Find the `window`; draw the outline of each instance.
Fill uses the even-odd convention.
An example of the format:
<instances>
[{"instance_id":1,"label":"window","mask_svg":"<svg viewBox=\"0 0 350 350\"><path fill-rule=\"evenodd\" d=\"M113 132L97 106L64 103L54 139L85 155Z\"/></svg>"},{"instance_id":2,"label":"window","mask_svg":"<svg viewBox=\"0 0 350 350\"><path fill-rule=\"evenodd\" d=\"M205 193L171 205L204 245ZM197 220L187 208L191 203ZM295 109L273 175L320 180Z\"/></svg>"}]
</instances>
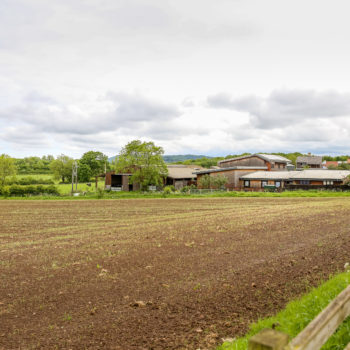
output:
<instances>
[{"instance_id":1,"label":"window","mask_svg":"<svg viewBox=\"0 0 350 350\"><path fill-rule=\"evenodd\" d=\"M300 184L303 185L309 185L310 183L310 181L308 180L300 180Z\"/></svg>"},{"instance_id":2,"label":"window","mask_svg":"<svg viewBox=\"0 0 350 350\"><path fill-rule=\"evenodd\" d=\"M249 180L245 180L244 183L244 187L250 187L250 181Z\"/></svg>"},{"instance_id":3,"label":"window","mask_svg":"<svg viewBox=\"0 0 350 350\"><path fill-rule=\"evenodd\" d=\"M271 163L271 168L274 168L274 163Z\"/></svg>"},{"instance_id":4,"label":"window","mask_svg":"<svg viewBox=\"0 0 350 350\"><path fill-rule=\"evenodd\" d=\"M281 186L281 182L279 181L275 181L275 186L276 188L280 188Z\"/></svg>"},{"instance_id":5,"label":"window","mask_svg":"<svg viewBox=\"0 0 350 350\"><path fill-rule=\"evenodd\" d=\"M327 185L333 185L333 181L329 180L326 180L322 182L324 183L322 184Z\"/></svg>"},{"instance_id":6,"label":"window","mask_svg":"<svg viewBox=\"0 0 350 350\"><path fill-rule=\"evenodd\" d=\"M263 188L268 185L268 181L262 181L261 187L263 187Z\"/></svg>"}]
</instances>

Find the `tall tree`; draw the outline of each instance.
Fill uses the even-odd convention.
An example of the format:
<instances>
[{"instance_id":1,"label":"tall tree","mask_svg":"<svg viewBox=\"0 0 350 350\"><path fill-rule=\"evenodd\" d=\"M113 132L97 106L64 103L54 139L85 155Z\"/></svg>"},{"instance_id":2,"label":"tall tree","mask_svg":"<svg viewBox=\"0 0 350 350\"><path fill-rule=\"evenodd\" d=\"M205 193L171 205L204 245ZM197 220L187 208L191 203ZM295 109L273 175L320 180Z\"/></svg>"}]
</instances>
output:
<instances>
[{"instance_id":1,"label":"tall tree","mask_svg":"<svg viewBox=\"0 0 350 350\"><path fill-rule=\"evenodd\" d=\"M139 140L134 140L127 144L121 151L120 155L116 159L115 166L116 172L122 172L127 171L132 173L130 180L131 183L139 183L142 189L147 189L149 185L161 185L168 172L167 167L163 159L164 151L162 147L158 147L152 142L142 142Z\"/></svg>"},{"instance_id":2,"label":"tall tree","mask_svg":"<svg viewBox=\"0 0 350 350\"><path fill-rule=\"evenodd\" d=\"M9 156L5 154L2 154L0 157L0 184L2 187L5 183L6 179L6 177L15 175L16 173L16 171L15 160Z\"/></svg>"},{"instance_id":3,"label":"tall tree","mask_svg":"<svg viewBox=\"0 0 350 350\"><path fill-rule=\"evenodd\" d=\"M63 183L64 182L71 179L72 175L72 167L74 160L71 158L63 154L59 156L55 160L50 163L50 168L56 179L61 179Z\"/></svg>"},{"instance_id":4,"label":"tall tree","mask_svg":"<svg viewBox=\"0 0 350 350\"><path fill-rule=\"evenodd\" d=\"M86 170L87 166L90 170L91 174L90 176L97 176L105 172L105 168L109 167L108 157L101 152L94 151L91 151L84 153L80 160L79 161L79 166L82 166ZM84 171L85 174L87 172L85 171Z\"/></svg>"}]
</instances>

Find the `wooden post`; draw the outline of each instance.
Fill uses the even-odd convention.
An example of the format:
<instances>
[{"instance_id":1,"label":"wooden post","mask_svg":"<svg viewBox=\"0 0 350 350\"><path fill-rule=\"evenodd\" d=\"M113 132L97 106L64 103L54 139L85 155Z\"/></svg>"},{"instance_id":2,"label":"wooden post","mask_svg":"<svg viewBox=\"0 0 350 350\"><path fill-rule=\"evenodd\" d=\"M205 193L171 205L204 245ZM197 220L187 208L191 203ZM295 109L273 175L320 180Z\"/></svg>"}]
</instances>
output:
<instances>
[{"instance_id":1,"label":"wooden post","mask_svg":"<svg viewBox=\"0 0 350 350\"><path fill-rule=\"evenodd\" d=\"M248 350L283 350L288 343L289 336L287 334L271 329L265 329L250 338L248 346Z\"/></svg>"},{"instance_id":2,"label":"wooden post","mask_svg":"<svg viewBox=\"0 0 350 350\"><path fill-rule=\"evenodd\" d=\"M350 314L350 286L349 286L339 294L316 318L310 322L306 328L293 339L286 349L290 350L319 350L322 346L335 331L338 327Z\"/></svg>"}]
</instances>

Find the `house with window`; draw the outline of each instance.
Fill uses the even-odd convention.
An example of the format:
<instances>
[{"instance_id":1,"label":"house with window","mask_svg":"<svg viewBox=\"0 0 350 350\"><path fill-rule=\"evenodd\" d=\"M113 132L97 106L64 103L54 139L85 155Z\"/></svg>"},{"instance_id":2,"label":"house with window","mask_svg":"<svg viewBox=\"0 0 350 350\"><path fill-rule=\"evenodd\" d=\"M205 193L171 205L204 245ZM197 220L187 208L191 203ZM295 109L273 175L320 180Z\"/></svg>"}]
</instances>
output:
<instances>
[{"instance_id":1,"label":"house with window","mask_svg":"<svg viewBox=\"0 0 350 350\"><path fill-rule=\"evenodd\" d=\"M298 156L296 160L296 168L299 169L307 168L322 169L323 167L322 160L322 156L312 156L309 152L309 155L307 156Z\"/></svg>"},{"instance_id":2,"label":"house with window","mask_svg":"<svg viewBox=\"0 0 350 350\"><path fill-rule=\"evenodd\" d=\"M205 175L213 176L214 177L220 175L227 177L228 181L225 188L232 190L238 190L242 189L241 177L247 174L264 171L267 172L287 172L288 165L292 163L290 160L284 157L278 155L262 154L253 154L245 156L227 159L218 162L218 166L213 169L206 169L196 172L197 176L197 187L201 189L200 181L201 177Z\"/></svg>"},{"instance_id":3,"label":"house with window","mask_svg":"<svg viewBox=\"0 0 350 350\"><path fill-rule=\"evenodd\" d=\"M252 191L256 191L262 190L266 187L273 186L275 189L280 190L284 189L286 185L290 184L292 181L292 176L300 171L259 171L254 173L246 174L240 178L240 184L242 189Z\"/></svg>"},{"instance_id":4,"label":"house with window","mask_svg":"<svg viewBox=\"0 0 350 350\"><path fill-rule=\"evenodd\" d=\"M304 189L321 188L325 188L330 187L335 188L343 185L347 177L350 176L350 171L346 170L308 170L297 171L281 172L261 171L241 176L240 181L242 189L249 191L262 191L267 187L273 186L276 190L289 189L296 189L300 188Z\"/></svg>"},{"instance_id":5,"label":"house with window","mask_svg":"<svg viewBox=\"0 0 350 350\"><path fill-rule=\"evenodd\" d=\"M315 186L338 186L342 185L348 176L350 176L350 170L305 170L303 171L297 171L291 178L291 185Z\"/></svg>"}]
</instances>

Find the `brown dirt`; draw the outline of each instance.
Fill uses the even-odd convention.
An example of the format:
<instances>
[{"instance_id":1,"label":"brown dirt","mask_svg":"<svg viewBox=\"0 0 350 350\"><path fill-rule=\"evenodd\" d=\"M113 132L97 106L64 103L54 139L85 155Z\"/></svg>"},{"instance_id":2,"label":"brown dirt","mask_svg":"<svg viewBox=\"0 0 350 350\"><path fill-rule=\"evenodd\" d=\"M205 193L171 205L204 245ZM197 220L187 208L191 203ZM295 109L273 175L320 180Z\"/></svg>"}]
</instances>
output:
<instances>
[{"instance_id":1,"label":"brown dirt","mask_svg":"<svg viewBox=\"0 0 350 350\"><path fill-rule=\"evenodd\" d=\"M259 317L273 314L289 301L338 270L350 259L350 200L346 198L236 198L214 198L210 199L177 199L69 201L0 201L0 349L200 349L213 348L225 337L233 337L244 333L250 323Z\"/></svg>"}]
</instances>

